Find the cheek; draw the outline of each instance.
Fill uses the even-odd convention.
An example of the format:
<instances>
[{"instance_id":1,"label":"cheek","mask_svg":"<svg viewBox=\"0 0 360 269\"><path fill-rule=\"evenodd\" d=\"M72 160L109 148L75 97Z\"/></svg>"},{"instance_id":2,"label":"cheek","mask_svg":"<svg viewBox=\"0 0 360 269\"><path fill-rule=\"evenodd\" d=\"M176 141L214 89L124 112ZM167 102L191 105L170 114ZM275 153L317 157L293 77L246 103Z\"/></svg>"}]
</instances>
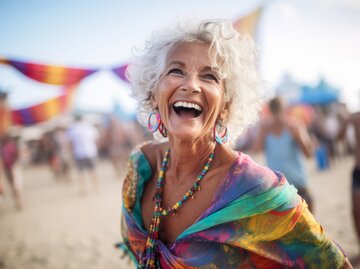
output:
<instances>
[{"instance_id":1,"label":"cheek","mask_svg":"<svg viewBox=\"0 0 360 269\"><path fill-rule=\"evenodd\" d=\"M161 82L163 83L160 83L155 91L155 99L158 106L162 106L164 102L167 98L168 94L168 88L166 84L166 83Z\"/></svg>"},{"instance_id":2,"label":"cheek","mask_svg":"<svg viewBox=\"0 0 360 269\"><path fill-rule=\"evenodd\" d=\"M169 83L161 82L155 92L155 97L157 109L159 110L163 123L167 122L169 114L169 101L172 93L170 85L167 84Z\"/></svg>"},{"instance_id":3,"label":"cheek","mask_svg":"<svg viewBox=\"0 0 360 269\"><path fill-rule=\"evenodd\" d=\"M207 98L208 106L209 107L208 112L206 116L206 121L207 123L210 127L214 125L221 111L224 106L224 97L222 89L217 88L213 88L211 92L208 92Z\"/></svg>"},{"instance_id":4,"label":"cheek","mask_svg":"<svg viewBox=\"0 0 360 269\"><path fill-rule=\"evenodd\" d=\"M210 106L210 110L216 111L219 112L223 106L224 100L224 95L223 90L216 87L215 87L209 91L208 97L208 101Z\"/></svg>"},{"instance_id":5,"label":"cheek","mask_svg":"<svg viewBox=\"0 0 360 269\"><path fill-rule=\"evenodd\" d=\"M171 95L176 87L177 84L175 79L170 78L166 77L167 78L162 79L157 88L157 97L160 99L166 99L170 98Z\"/></svg>"}]
</instances>

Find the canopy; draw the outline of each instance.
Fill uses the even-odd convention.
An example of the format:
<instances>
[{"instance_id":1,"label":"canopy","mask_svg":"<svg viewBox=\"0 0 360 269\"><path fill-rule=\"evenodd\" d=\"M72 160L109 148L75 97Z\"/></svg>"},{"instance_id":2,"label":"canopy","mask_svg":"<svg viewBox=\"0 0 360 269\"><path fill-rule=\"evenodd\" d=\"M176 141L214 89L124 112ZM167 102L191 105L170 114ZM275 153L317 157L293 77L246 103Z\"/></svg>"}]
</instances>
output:
<instances>
[{"instance_id":1,"label":"canopy","mask_svg":"<svg viewBox=\"0 0 360 269\"><path fill-rule=\"evenodd\" d=\"M301 103L309 104L314 105L323 105L328 104L335 101L338 101L339 95L339 90L335 88L330 85L323 79L321 79L316 87L307 86L303 86L302 89Z\"/></svg>"}]
</instances>

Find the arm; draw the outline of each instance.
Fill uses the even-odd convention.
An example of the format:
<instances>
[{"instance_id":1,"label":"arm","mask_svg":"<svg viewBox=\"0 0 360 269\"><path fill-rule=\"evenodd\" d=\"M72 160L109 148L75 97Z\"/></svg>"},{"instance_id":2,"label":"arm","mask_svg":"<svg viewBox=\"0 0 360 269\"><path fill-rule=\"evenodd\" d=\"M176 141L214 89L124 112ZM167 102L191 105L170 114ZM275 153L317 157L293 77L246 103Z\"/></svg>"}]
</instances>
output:
<instances>
[{"instance_id":1,"label":"arm","mask_svg":"<svg viewBox=\"0 0 360 269\"><path fill-rule=\"evenodd\" d=\"M138 265L136 258L136 254L137 250L132 246L129 239L134 238L134 223L135 223L133 210L138 199L137 194L138 190L139 174L138 163L139 159L142 154L138 148L134 148L128 159L127 173L123 182L122 191L122 201L121 226L121 230L122 242L115 244L116 247L123 250L123 257L129 257L133 261L136 266Z\"/></svg>"},{"instance_id":2,"label":"arm","mask_svg":"<svg viewBox=\"0 0 360 269\"><path fill-rule=\"evenodd\" d=\"M343 269L353 269L353 268L349 261L347 257L346 256L345 262L342 268Z\"/></svg>"},{"instance_id":3,"label":"arm","mask_svg":"<svg viewBox=\"0 0 360 269\"><path fill-rule=\"evenodd\" d=\"M304 201L292 209L281 210L277 211L273 210L269 212L240 220L238 227L234 226L241 231L241 236L235 238L236 245L276 262L287 268L332 269L346 268L347 269L352 268L344 253L341 249L326 233L324 229L315 219L308 209Z\"/></svg>"},{"instance_id":4,"label":"arm","mask_svg":"<svg viewBox=\"0 0 360 269\"><path fill-rule=\"evenodd\" d=\"M307 264L309 268L352 268L346 256L339 246L326 234L325 230L315 219L308 209L305 209L302 214L301 218L290 232L278 240L283 243L292 241L297 245L302 246L299 256L303 257L305 264ZM285 247L285 248L287 252L287 247Z\"/></svg>"},{"instance_id":5,"label":"arm","mask_svg":"<svg viewBox=\"0 0 360 269\"><path fill-rule=\"evenodd\" d=\"M14 162L14 163L18 161L20 156L19 151L19 147L17 142L16 141L12 141L13 145Z\"/></svg>"},{"instance_id":6,"label":"arm","mask_svg":"<svg viewBox=\"0 0 360 269\"><path fill-rule=\"evenodd\" d=\"M295 126L295 124L291 126L291 128L294 138L304 154L307 158L310 158L312 155L312 145L310 137L305 126L304 126L299 122L297 122Z\"/></svg>"},{"instance_id":7,"label":"arm","mask_svg":"<svg viewBox=\"0 0 360 269\"><path fill-rule=\"evenodd\" d=\"M344 118L342 122L338 133L336 138L338 139L336 140L342 140L345 136L347 128L348 125L350 121L350 117L345 117L347 118Z\"/></svg>"}]
</instances>

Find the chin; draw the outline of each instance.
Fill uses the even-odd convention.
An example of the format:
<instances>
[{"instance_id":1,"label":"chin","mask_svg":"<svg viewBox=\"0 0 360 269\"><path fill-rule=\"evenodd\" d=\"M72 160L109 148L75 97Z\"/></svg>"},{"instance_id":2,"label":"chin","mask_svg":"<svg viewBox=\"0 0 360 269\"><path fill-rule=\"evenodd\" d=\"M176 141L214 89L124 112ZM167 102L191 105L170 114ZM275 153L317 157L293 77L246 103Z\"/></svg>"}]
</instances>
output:
<instances>
[{"instance_id":1,"label":"chin","mask_svg":"<svg viewBox=\"0 0 360 269\"><path fill-rule=\"evenodd\" d=\"M170 131L169 133L172 138L177 140L188 141L192 141L199 137L199 132L188 130L178 130L174 131Z\"/></svg>"}]
</instances>

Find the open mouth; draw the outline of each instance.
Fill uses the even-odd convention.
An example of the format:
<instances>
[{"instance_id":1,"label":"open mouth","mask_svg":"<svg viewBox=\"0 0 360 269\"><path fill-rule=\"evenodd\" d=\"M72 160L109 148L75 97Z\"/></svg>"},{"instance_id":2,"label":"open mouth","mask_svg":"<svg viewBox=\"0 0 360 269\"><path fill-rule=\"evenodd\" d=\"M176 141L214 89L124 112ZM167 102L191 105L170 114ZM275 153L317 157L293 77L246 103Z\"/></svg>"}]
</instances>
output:
<instances>
[{"instance_id":1,"label":"open mouth","mask_svg":"<svg viewBox=\"0 0 360 269\"><path fill-rule=\"evenodd\" d=\"M172 106L177 115L178 115L185 118L195 118L201 115L203 111L202 107L195 103L182 101L176 101Z\"/></svg>"}]
</instances>

